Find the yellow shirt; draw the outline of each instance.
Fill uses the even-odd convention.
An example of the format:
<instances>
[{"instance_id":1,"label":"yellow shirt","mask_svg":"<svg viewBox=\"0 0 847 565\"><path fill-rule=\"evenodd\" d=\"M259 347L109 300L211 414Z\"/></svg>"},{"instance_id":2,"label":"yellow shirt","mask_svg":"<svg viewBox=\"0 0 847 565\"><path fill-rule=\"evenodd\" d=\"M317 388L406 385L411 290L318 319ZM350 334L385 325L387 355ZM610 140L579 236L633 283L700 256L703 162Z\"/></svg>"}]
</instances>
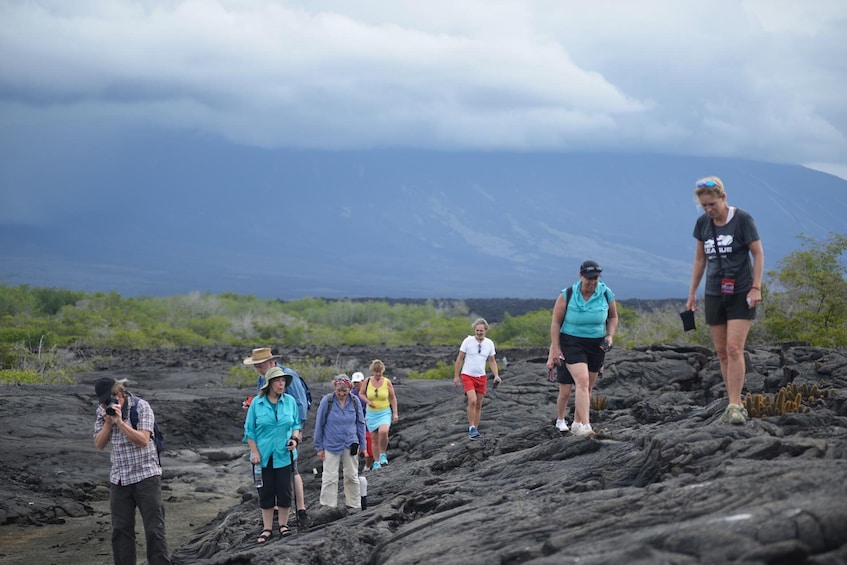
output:
<instances>
[{"instance_id":1,"label":"yellow shirt","mask_svg":"<svg viewBox=\"0 0 847 565\"><path fill-rule=\"evenodd\" d=\"M377 388L373 387L373 379L368 379L368 383L366 391L366 395L368 399L376 405L374 406L370 406L368 410L383 410L390 407L389 394L387 379L383 377L381 386Z\"/></svg>"}]
</instances>

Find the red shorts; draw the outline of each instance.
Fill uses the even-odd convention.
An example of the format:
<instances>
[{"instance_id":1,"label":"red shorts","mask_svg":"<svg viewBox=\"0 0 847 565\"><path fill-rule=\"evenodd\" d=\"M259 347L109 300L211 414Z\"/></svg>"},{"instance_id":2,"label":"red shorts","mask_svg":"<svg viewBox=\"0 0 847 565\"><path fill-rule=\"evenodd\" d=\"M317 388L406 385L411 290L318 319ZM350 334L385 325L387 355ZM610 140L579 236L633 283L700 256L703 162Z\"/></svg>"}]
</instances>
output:
<instances>
[{"instance_id":1,"label":"red shorts","mask_svg":"<svg viewBox=\"0 0 847 565\"><path fill-rule=\"evenodd\" d=\"M465 394L470 390L474 390L477 394L486 395L487 375L484 375L477 377L462 373L461 377Z\"/></svg>"}]
</instances>

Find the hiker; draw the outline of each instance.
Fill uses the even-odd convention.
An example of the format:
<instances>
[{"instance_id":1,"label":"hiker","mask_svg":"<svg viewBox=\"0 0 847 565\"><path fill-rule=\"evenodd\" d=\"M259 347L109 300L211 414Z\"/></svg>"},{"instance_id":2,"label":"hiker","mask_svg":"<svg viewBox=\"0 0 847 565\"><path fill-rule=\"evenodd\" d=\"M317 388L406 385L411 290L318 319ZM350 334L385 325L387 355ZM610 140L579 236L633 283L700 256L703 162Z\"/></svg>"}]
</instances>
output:
<instances>
[{"instance_id":1,"label":"hiker","mask_svg":"<svg viewBox=\"0 0 847 565\"><path fill-rule=\"evenodd\" d=\"M377 359L371 362L370 366L371 376L363 382L359 390L360 396L364 393L367 407L366 420L367 429L374 435L372 442L372 455L374 459L371 469L375 471L388 463L386 452L391 424L398 421L397 402L393 385L391 381L384 377L385 365L381 360Z\"/></svg>"},{"instance_id":2,"label":"hiker","mask_svg":"<svg viewBox=\"0 0 847 565\"><path fill-rule=\"evenodd\" d=\"M155 418L153 411L148 402L132 395L125 388L125 380L119 381L113 378L101 378L95 382L95 393L99 401L94 428L94 443L97 450L102 450L111 442L110 496L111 534L113 556L115 564L136 565L135 525L136 507L140 512L145 530L147 562L152 565L171 564L165 533L164 509L161 488L162 471L157 450L153 437ZM137 423L134 427L130 418L132 406L133 402L137 413Z\"/></svg>"},{"instance_id":3,"label":"hiker","mask_svg":"<svg viewBox=\"0 0 847 565\"><path fill-rule=\"evenodd\" d=\"M590 425L590 396L599 373L603 366L606 352L612 347L618 321L614 292L599 279L603 270L596 261L587 260L580 265L579 280L570 287L563 288L554 305L550 330L551 341L547 364L548 369L564 364L575 388L574 417L570 431L579 438L595 434ZM560 384L560 398L565 397L564 404L557 399L557 418L556 427L561 431L567 431L565 416L569 391L563 394L562 387L568 385L566 376L562 372L560 381L557 368L557 380Z\"/></svg>"},{"instance_id":4,"label":"hiker","mask_svg":"<svg viewBox=\"0 0 847 565\"><path fill-rule=\"evenodd\" d=\"M473 322L474 335L469 335L463 340L455 362L454 375L454 387L459 386L460 380L463 386L464 393L467 397L467 413L469 424L468 435L470 439L477 439L482 436L478 430L483 400L486 393L487 381L487 376L485 367L486 359L494 375L494 383L496 387L501 381L495 357L495 347L493 341L485 336L489 326L485 319L479 318Z\"/></svg>"},{"instance_id":5,"label":"hiker","mask_svg":"<svg viewBox=\"0 0 847 565\"><path fill-rule=\"evenodd\" d=\"M286 387L292 382L293 375L273 366L265 374L265 381L260 390L259 395L250 405L245 420L244 429L251 456L251 463L262 465L262 486L258 488L263 529L256 542L265 544L273 535L274 508L278 508L279 533L283 538L293 533L288 525L292 496L292 474L297 455L296 449L302 439L297 403L292 396L285 394Z\"/></svg>"},{"instance_id":6,"label":"hiker","mask_svg":"<svg viewBox=\"0 0 847 565\"><path fill-rule=\"evenodd\" d=\"M247 365L252 365L258 374L257 381L257 391L261 390L265 382L266 371L273 367L277 367L292 377L290 385L286 387L286 393L293 397L297 403L301 434L305 434L305 429L307 414L310 404L307 386L302 378L292 369L283 365L275 360L280 358L280 355L273 354L270 348L257 348L252 350L252 355L242 362ZM306 510L303 481L296 461L294 465L295 487L295 499L298 523L303 527L308 527L308 517Z\"/></svg>"},{"instance_id":7,"label":"hiker","mask_svg":"<svg viewBox=\"0 0 847 565\"><path fill-rule=\"evenodd\" d=\"M337 508L339 468L339 462L343 470L343 485L347 510L361 510L361 499L358 469L358 455L360 446L365 446L365 421L361 403L356 396L350 394L353 385L347 375L342 374L335 377L333 382L334 392L326 395L322 398L317 411L314 440L318 458L323 462L323 468L320 501L321 505Z\"/></svg>"},{"instance_id":8,"label":"hiker","mask_svg":"<svg viewBox=\"0 0 847 565\"><path fill-rule=\"evenodd\" d=\"M746 211L728 205L724 186L720 178L712 176L697 181L695 195L704 212L696 221L693 236L697 240L691 280L686 305L688 311L697 311L696 292L705 271L705 316L720 363L721 372L728 396L728 405L719 421L736 425L744 424L748 416L742 404L741 395L746 371L744 355L745 342L756 314L756 307L762 300L761 288L764 264L764 251L754 220ZM750 254L754 260L751 268Z\"/></svg>"},{"instance_id":9,"label":"hiker","mask_svg":"<svg viewBox=\"0 0 847 565\"><path fill-rule=\"evenodd\" d=\"M369 469L373 463L372 446L372 436L365 426L365 431L366 443L364 447L360 446L360 454L364 459L364 463L365 469ZM360 395L359 387L364 380L364 376L362 372L357 371L352 374L351 379L352 387L350 393L360 400L363 408L363 415L367 413L365 399L364 401Z\"/></svg>"}]
</instances>

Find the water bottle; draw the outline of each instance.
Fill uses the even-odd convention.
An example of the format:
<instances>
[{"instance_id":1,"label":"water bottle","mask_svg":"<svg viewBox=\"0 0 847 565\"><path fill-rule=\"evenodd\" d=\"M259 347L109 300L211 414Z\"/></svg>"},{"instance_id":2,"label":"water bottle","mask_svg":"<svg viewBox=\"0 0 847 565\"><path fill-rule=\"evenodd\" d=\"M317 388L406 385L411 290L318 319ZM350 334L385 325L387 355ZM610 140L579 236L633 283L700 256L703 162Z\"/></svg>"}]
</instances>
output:
<instances>
[{"instance_id":1,"label":"water bottle","mask_svg":"<svg viewBox=\"0 0 847 565\"><path fill-rule=\"evenodd\" d=\"M257 489L263 487L262 469L261 464L253 464L253 473L254 483Z\"/></svg>"}]
</instances>

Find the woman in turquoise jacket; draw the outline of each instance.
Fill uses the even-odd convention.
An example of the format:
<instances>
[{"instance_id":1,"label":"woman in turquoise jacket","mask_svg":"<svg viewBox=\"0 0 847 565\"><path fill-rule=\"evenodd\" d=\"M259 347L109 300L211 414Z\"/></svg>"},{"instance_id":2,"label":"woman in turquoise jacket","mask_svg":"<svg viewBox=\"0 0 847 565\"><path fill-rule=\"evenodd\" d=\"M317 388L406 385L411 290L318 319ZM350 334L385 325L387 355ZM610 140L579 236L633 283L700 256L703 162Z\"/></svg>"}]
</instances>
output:
<instances>
[{"instance_id":1,"label":"woman in turquoise jacket","mask_svg":"<svg viewBox=\"0 0 847 565\"><path fill-rule=\"evenodd\" d=\"M568 430L564 417L572 381L576 391L574 418L570 431L579 438L594 434L589 421L590 399L592 389L604 362L605 354L612 346L618 320L614 294L599 278L602 272L598 263L589 260L582 263L578 282L562 290L554 306L550 331L551 341L547 366L551 369L558 365L557 376L560 390L557 402L557 428L563 432Z\"/></svg>"},{"instance_id":2,"label":"woman in turquoise jacket","mask_svg":"<svg viewBox=\"0 0 847 565\"><path fill-rule=\"evenodd\" d=\"M245 437L250 449L252 463L261 465L263 486L259 487L259 500L263 524L263 530L256 542L265 544L273 535L274 506L279 507L279 532L282 537L292 534L287 525L292 497L292 464L296 457L296 448L302 439L299 413L296 401L292 396L285 394L285 390L292 380L292 375L284 373L282 369L273 366L265 375L265 382L259 391L259 397L251 403L245 420Z\"/></svg>"}]
</instances>

